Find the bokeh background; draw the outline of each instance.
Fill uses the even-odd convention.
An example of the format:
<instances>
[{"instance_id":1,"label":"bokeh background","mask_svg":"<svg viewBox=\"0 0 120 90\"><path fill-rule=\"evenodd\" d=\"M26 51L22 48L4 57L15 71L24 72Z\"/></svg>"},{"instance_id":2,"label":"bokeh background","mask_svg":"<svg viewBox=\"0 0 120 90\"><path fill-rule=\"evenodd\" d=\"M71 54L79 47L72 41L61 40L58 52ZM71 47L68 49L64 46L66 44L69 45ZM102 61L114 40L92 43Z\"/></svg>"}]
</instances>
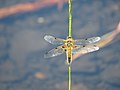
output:
<instances>
[{"instance_id":1,"label":"bokeh background","mask_svg":"<svg viewBox=\"0 0 120 90\"><path fill-rule=\"evenodd\" d=\"M66 38L68 34L68 6L66 2L68 0L0 0L0 90L67 90L67 66L65 63L66 58L65 54L53 58L45 59L43 54L56 46L50 44L46 42L43 38L46 34L52 35L56 37L62 38ZM98 51L83 56L75 60L72 64L72 90L120 90L120 40L118 40L106 47L103 48ZM100 36L114 30L120 20L120 0L73 0L73 38L75 39L91 37L96 36Z\"/></svg>"}]
</instances>

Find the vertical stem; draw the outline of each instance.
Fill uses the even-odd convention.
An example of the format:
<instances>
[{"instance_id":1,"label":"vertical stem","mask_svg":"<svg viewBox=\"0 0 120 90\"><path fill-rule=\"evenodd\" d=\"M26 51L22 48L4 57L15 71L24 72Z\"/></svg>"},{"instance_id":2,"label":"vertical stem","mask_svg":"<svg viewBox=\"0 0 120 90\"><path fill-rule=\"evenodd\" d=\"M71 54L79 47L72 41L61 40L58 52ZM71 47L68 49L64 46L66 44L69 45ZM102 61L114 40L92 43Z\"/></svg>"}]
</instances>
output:
<instances>
[{"instance_id":1,"label":"vertical stem","mask_svg":"<svg viewBox=\"0 0 120 90\"><path fill-rule=\"evenodd\" d=\"M72 0L68 0L68 8L69 6L68 11L68 19L69 17L68 21L69 25L68 27L68 31L69 35L67 36L72 37Z\"/></svg>"},{"instance_id":2,"label":"vertical stem","mask_svg":"<svg viewBox=\"0 0 120 90\"><path fill-rule=\"evenodd\" d=\"M68 24L69 22L68 29L68 33L69 35L67 36L72 37L72 0L68 0ZM72 66L68 65L68 90L71 90L71 67Z\"/></svg>"},{"instance_id":3,"label":"vertical stem","mask_svg":"<svg viewBox=\"0 0 120 90\"><path fill-rule=\"evenodd\" d=\"M71 67L72 66L68 65L68 90L71 90Z\"/></svg>"}]
</instances>

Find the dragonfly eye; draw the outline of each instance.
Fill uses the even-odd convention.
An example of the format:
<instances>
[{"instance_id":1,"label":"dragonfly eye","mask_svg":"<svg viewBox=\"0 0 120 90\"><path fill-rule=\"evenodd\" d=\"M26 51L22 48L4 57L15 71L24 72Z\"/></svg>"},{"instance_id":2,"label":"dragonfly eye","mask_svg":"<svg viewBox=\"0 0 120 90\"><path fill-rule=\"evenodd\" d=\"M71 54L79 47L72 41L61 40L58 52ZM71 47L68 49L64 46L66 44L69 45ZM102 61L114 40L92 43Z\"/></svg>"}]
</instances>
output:
<instances>
[{"instance_id":1,"label":"dragonfly eye","mask_svg":"<svg viewBox=\"0 0 120 90\"><path fill-rule=\"evenodd\" d=\"M67 37L69 39L72 37Z\"/></svg>"}]
</instances>

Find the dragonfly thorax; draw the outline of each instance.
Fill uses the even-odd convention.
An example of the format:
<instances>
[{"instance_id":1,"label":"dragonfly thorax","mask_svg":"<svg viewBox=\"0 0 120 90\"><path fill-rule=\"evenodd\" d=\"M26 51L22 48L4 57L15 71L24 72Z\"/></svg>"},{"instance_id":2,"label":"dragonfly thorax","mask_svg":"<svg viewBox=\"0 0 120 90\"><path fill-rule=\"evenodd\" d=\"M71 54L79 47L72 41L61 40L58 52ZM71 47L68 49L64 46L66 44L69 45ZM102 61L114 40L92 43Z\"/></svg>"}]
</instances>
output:
<instances>
[{"instance_id":1,"label":"dragonfly thorax","mask_svg":"<svg viewBox=\"0 0 120 90\"><path fill-rule=\"evenodd\" d=\"M72 47L73 45L73 43L67 43L67 47Z\"/></svg>"},{"instance_id":2,"label":"dragonfly thorax","mask_svg":"<svg viewBox=\"0 0 120 90\"><path fill-rule=\"evenodd\" d=\"M72 47L73 45L73 40L66 40L64 44L66 47Z\"/></svg>"}]
</instances>

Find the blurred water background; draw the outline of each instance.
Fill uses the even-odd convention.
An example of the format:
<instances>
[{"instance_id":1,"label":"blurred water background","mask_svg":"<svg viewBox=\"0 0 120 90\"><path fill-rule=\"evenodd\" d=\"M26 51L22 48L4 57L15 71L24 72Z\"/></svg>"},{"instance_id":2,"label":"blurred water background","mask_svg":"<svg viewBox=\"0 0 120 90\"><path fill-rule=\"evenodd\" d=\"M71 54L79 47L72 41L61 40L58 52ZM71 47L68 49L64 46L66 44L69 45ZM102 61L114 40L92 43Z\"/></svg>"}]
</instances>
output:
<instances>
[{"instance_id":1,"label":"blurred water background","mask_svg":"<svg viewBox=\"0 0 120 90\"><path fill-rule=\"evenodd\" d=\"M67 90L67 67L65 64L66 57L65 54L53 58L47 59L44 58L44 53L55 47L57 47L48 43L43 39L44 35L48 34L57 37L65 39L68 34L68 6L65 0L57 0L60 2L53 2L56 0L0 0L0 90ZM120 39L118 41L93 53L88 54L81 57L76 60L72 63L72 89L75 90L120 90ZM120 0L73 0L73 38L75 39L91 37L96 36L101 36L115 29L116 26L120 20ZM61 4L61 8L57 7Z\"/></svg>"}]
</instances>

